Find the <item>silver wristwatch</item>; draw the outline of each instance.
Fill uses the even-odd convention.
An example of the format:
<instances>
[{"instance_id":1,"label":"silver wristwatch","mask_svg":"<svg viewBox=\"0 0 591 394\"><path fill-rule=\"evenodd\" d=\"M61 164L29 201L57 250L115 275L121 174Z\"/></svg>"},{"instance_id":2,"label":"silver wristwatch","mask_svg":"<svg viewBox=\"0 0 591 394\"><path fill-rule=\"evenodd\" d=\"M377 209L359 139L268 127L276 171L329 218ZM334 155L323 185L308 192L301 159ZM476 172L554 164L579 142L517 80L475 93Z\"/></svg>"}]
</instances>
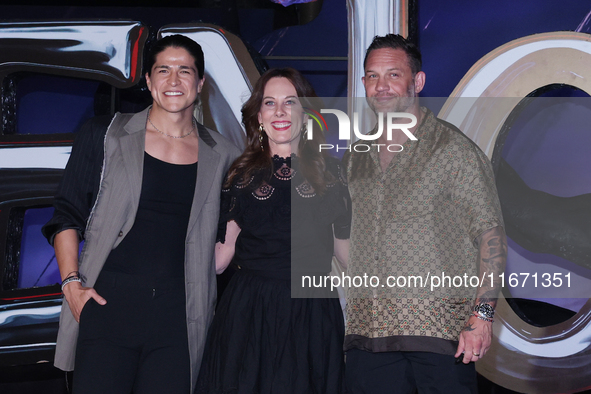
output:
<instances>
[{"instance_id":1,"label":"silver wristwatch","mask_svg":"<svg viewBox=\"0 0 591 394\"><path fill-rule=\"evenodd\" d=\"M495 311L493 307L490 304L486 303L480 303L476 305L475 305L473 309L473 310L477 315L482 317L486 319L493 319Z\"/></svg>"}]
</instances>

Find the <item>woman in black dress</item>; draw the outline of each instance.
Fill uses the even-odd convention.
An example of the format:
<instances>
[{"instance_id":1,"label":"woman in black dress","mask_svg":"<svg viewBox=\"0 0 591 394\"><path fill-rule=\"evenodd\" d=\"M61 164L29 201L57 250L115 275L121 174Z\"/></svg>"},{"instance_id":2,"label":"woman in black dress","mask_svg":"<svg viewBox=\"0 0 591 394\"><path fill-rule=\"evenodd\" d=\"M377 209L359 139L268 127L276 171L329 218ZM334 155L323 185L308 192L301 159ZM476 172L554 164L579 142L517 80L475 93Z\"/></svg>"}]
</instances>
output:
<instances>
[{"instance_id":1,"label":"woman in black dress","mask_svg":"<svg viewBox=\"0 0 591 394\"><path fill-rule=\"evenodd\" d=\"M221 299L210 331L198 386L199 393L342 393L343 356L342 347L344 334L343 315L338 298L328 290L322 293L333 298L292 298L292 287L301 286L301 275L326 275L330 272L333 252L342 260L346 260L348 244L350 217L347 191L337 160L321 154L317 148L323 137L316 130L311 141L304 134L307 117L300 101L301 97L316 97L312 87L296 69L271 69L259 79L250 98L242 108L243 119L247 132L247 149L231 166L222 195L220 242L216 246L216 268L220 274L232 260L238 267Z\"/></svg>"}]
</instances>

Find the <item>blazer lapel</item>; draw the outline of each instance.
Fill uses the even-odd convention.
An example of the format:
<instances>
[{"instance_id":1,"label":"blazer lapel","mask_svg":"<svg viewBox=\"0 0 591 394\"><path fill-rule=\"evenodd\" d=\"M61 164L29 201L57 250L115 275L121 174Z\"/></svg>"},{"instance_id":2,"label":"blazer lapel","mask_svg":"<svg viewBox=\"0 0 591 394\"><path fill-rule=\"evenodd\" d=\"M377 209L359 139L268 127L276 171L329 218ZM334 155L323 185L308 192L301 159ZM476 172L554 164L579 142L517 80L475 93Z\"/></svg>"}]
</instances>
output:
<instances>
[{"instance_id":1,"label":"blazer lapel","mask_svg":"<svg viewBox=\"0 0 591 394\"><path fill-rule=\"evenodd\" d=\"M191 211L187 234L188 237L196 223L207 197L210 191L217 172L218 165L220 160L220 154L213 149L216 144L204 126L198 123L199 137L199 153L197 177L193 203Z\"/></svg>"},{"instance_id":2,"label":"blazer lapel","mask_svg":"<svg viewBox=\"0 0 591 394\"><path fill-rule=\"evenodd\" d=\"M133 211L129 217L132 220L125 224L125 230L129 230L135 219L139 202L142 184L145 143L145 127L147 115L147 109L133 116L130 120L124 127L124 131L119 141L123 159L124 169L127 175L128 183L128 189L133 203L132 208Z\"/></svg>"}]
</instances>

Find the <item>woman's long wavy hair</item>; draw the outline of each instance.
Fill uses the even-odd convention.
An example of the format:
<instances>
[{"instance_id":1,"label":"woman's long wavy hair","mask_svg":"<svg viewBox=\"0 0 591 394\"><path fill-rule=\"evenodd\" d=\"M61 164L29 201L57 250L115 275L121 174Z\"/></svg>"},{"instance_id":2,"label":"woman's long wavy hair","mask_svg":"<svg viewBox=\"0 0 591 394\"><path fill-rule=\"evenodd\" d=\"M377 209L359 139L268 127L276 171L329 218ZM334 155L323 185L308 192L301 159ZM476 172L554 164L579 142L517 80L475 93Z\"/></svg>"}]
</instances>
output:
<instances>
[{"instance_id":1,"label":"woman's long wavy hair","mask_svg":"<svg viewBox=\"0 0 591 394\"><path fill-rule=\"evenodd\" d=\"M258 115L263 101L265 85L273 78L287 78L295 88L303 107L310 106L306 98L318 97L310 83L304 78L300 72L292 68L281 68L279 69L270 69L262 75L256 83L250 97L242 107L242 118L246 131L246 148L242 155L237 158L229 170L225 187L229 187L236 178L238 183L247 183L254 174L262 172L263 176L262 181L270 179L273 174L273 162L267 135L263 132L262 149L259 139L259 126ZM315 190L317 194L321 195L325 192L327 183L333 180L332 176L326 169L325 155L319 151L320 144L325 142L323 133L315 131L312 140L308 140L306 136L301 136L298 146L299 168L305 178ZM256 187L261 185L252 185Z\"/></svg>"}]
</instances>

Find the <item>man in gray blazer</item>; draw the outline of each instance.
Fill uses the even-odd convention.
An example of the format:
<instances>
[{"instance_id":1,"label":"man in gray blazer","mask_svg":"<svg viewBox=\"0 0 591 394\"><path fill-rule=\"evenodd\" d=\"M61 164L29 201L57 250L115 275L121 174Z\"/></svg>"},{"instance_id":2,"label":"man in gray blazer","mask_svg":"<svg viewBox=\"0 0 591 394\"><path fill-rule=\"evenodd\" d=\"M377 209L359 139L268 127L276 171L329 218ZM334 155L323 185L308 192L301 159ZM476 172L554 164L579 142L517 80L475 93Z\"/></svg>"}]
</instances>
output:
<instances>
[{"instance_id":1,"label":"man in gray blazer","mask_svg":"<svg viewBox=\"0 0 591 394\"><path fill-rule=\"evenodd\" d=\"M164 38L152 55L152 63L147 75L148 86L154 99L152 106L137 114L117 114L107 127L106 119L97 119L86 125L77 137L54 203L55 214L42 230L54 247L63 281L62 290L73 283L80 295L84 291L86 301L80 304L71 294L63 303L54 365L64 370L72 370L79 357L97 359L83 368L77 365L73 390L86 393L98 383L83 382L90 376L99 381L120 379L116 390L107 384L92 391L129 392L126 385L132 385L135 392L159 392L154 379L155 372L142 373L139 366L127 375L115 366L124 357L117 353L106 356L108 362L89 351L81 356L76 350L81 323L87 318L86 330L97 330L91 316L116 307L115 302L94 289L98 279L103 278L103 288L119 285L124 298L133 297L147 289L153 299L179 288L185 298L183 305L186 318L186 326L190 382L181 382L182 390L194 387L199 369L208 327L212 318L216 295L214 251L218 222L221 187L226 172L240 151L222 136L195 122L192 115L195 97L203 85L203 56L186 37L173 36ZM193 165L198 175L191 180L190 199L186 205L188 217L182 226L181 259L180 272L185 284L172 289L163 284L176 282L155 275L152 283L143 283L142 263L134 253L112 260L119 246L133 242L134 247L156 251L163 246L153 242L142 244L143 229L136 226L147 191L143 184L152 174L145 171L148 160L156 160L156 165L178 169ZM65 240L86 241L74 267L63 262L67 254L71 255L72 241ZM149 325L165 328L174 323L155 315L146 329L156 331L152 337L175 335L164 334ZM105 262L116 268L109 286L105 286ZM162 196L174 196L179 190L161 190L156 182L154 192ZM153 369L167 371L166 360L157 357ZM132 323L144 315L130 303L124 312L140 314ZM127 257L135 265L130 275L124 272ZM135 340L136 331L145 330L141 323L124 342ZM169 393L174 382L174 369L166 382ZM138 365L147 358L145 349L138 352ZM137 385L141 375L146 383ZM166 235L168 229L164 228L158 233ZM95 368L102 371L93 375ZM117 316L107 320L120 320ZM79 380L78 373L86 377Z\"/></svg>"}]
</instances>

